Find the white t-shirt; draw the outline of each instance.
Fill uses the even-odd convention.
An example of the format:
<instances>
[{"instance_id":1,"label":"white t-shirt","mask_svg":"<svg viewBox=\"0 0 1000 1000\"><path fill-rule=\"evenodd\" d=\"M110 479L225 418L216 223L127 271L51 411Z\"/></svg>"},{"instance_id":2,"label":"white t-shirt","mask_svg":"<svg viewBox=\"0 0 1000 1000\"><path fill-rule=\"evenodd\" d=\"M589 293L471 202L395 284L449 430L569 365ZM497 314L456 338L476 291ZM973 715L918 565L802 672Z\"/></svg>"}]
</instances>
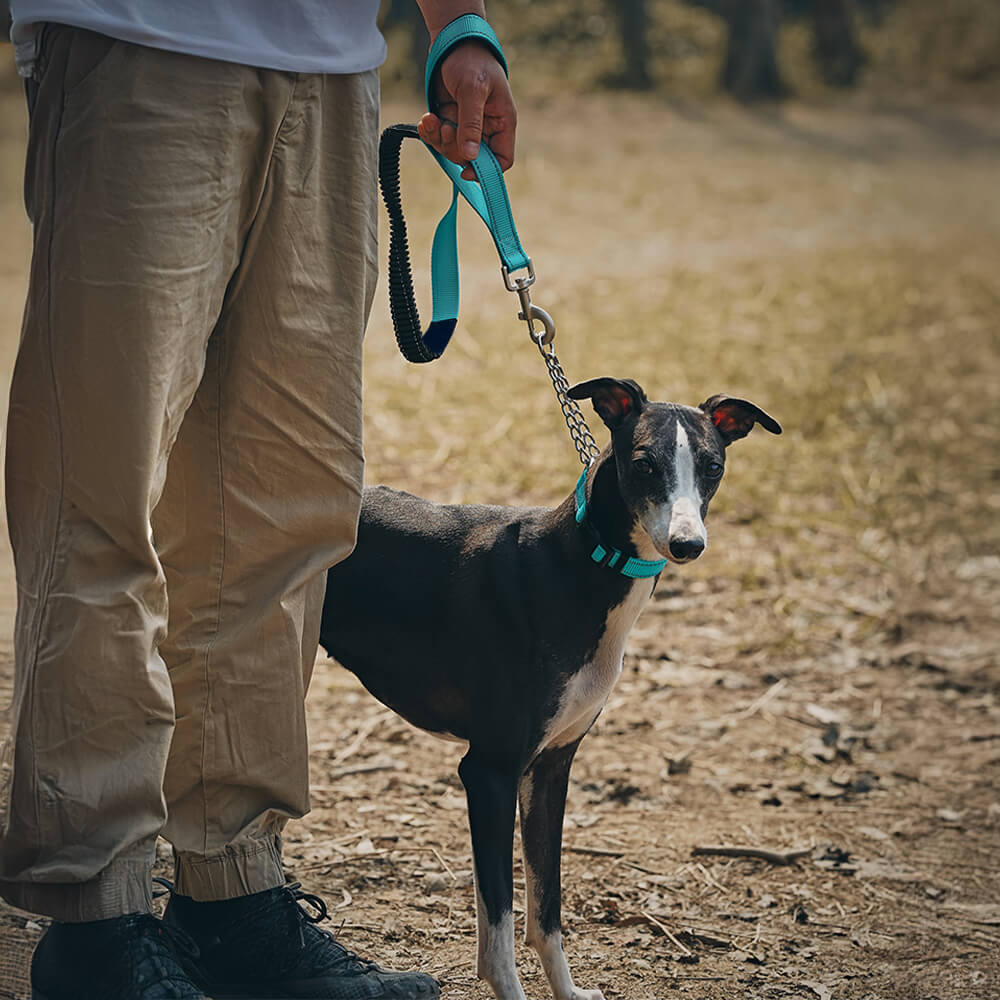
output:
<instances>
[{"instance_id":1,"label":"white t-shirt","mask_svg":"<svg viewBox=\"0 0 1000 1000\"><path fill-rule=\"evenodd\" d=\"M379 0L11 0L12 25L11 34L20 75L30 76L36 54L36 32L44 21L89 29L128 42L267 69L308 73L341 74L360 72L377 67L385 58L385 42L376 24Z\"/></svg>"}]
</instances>

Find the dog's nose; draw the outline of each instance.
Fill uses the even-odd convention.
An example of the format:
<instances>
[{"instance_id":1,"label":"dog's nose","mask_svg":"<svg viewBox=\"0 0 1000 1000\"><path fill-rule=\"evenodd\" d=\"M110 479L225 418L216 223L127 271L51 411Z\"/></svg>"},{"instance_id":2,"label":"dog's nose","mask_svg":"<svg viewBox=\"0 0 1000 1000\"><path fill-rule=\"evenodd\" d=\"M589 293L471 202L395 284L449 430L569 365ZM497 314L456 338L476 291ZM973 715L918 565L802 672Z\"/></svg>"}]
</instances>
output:
<instances>
[{"instance_id":1,"label":"dog's nose","mask_svg":"<svg viewBox=\"0 0 1000 1000\"><path fill-rule=\"evenodd\" d=\"M705 542L697 538L683 540L672 540L669 544L669 551L671 556L679 562L683 562L690 561L698 557L705 550Z\"/></svg>"}]
</instances>

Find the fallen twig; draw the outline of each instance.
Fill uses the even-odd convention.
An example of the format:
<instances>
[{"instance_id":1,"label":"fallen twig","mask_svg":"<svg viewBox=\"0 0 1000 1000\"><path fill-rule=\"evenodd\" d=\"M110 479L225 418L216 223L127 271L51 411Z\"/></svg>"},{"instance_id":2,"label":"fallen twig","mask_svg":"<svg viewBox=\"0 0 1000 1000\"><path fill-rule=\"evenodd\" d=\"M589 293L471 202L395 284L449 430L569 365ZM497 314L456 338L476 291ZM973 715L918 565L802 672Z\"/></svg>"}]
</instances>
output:
<instances>
[{"instance_id":1,"label":"fallen twig","mask_svg":"<svg viewBox=\"0 0 1000 1000\"><path fill-rule=\"evenodd\" d=\"M627 859L623 854L616 863L620 863L625 867L641 872L644 874L660 877L669 877L668 873L652 869Z\"/></svg>"},{"instance_id":2,"label":"fallen twig","mask_svg":"<svg viewBox=\"0 0 1000 1000\"><path fill-rule=\"evenodd\" d=\"M679 934L696 942L712 948L733 949L735 946L734 942L730 939L718 937L715 932L709 933L703 931L699 931L687 924Z\"/></svg>"},{"instance_id":3,"label":"fallen twig","mask_svg":"<svg viewBox=\"0 0 1000 1000\"><path fill-rule=\"evenodd\" d=\"M382 760L361 764L349 765L330 772L329 777L333 782L344 777L359 774L365 774L388 770L395 770L398 766L394 760ZM328 786L313 789L334 791Z\"/></svg>"},{"instance_id":4,"label":"fallen twig","mask_svg":"<svg viewBox=\"0 0 1000 1000\"><path fill-rule=\"evenodd\" d=\"M755 714L784 689L788 682L786 678L781 678L751 704L742 710L733 714L732 719L744 719L752 717Z\"/></svg>"},{"instance_id":5,"label":"fallen twig","mask_svg":"<svg viewBox=\"0 0 1000 1000\"><path fill-rule=\"evenodd\" d=\"M345 748L334 756L331 762L331 766L336 766L341 764L357 752L374 730L383 722L392 717L393 713L389 710L385 710L374 715L362 725L355 739Z\"/></svg>"},{"instance_id":6,"label":"fallen twig","mask_svg":"<svg viewBox=\"0 0 1000 1000\"><path fill-rule=\"evenodd\" d=\"M708 886L724 892L726 888L718 882L701 863L697 863L696 866L703 876Z\"/></svg>"},{"instance_id":7,"label":"fallen twig","mask_svg":"<svg viewBox=\"0 0 1000 1000\"><path fill-rule=\"evenodd\" d=\"M647 921L656 927L685 955L692 955L692 951L681 942L677 938L664 924L651 914L644 910L640 913Z\"/></svg>"},{"instance_id":8,"label":"fallen twig","mask_svg":"<svg viewBox=\"0 0 1000 1000\"><path fill-rule=\"evenodd\" d=\"M573 853L595 856L619 858L624 856L626 852L622 850L618 850L583 846L569 845L564 849Z\"/></svg>"},{"instance_id":9,"label":"fallen twig","mask_svg":"<svg viewBox=\"0 0 1000 1000\"><path fill-rule=\"evenodd\" d=\"M441 854L433 845L430 849L441 865L453 881L457 881L457 876L450 866Z\"/></svg>"},{"instance_id":10,"label":"fallen twig","mask_svg":"<svg viewBox=\"0 0 1000 1000\"><path fill-rule=\"evenodd\" d=\"M812 853L812 847L791 850L786 852L782 852L746 846L722 845L699 845L692 848L691 855L695 857L700 856L717 856L763 860L772 864L785 866L793 864L798 860Z\"/></svg>"}]
</instances>

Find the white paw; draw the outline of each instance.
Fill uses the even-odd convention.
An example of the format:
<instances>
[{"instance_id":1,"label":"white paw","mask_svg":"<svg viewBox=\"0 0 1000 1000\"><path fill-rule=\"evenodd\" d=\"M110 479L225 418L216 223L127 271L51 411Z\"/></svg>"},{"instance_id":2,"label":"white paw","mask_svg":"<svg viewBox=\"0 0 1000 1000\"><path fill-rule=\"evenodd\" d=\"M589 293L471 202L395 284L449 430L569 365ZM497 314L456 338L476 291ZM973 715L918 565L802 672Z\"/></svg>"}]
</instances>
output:
<instances>
[{"instance_id":1,"label":"white paw","mask_svg":"<svg viewBox=\"0 0 1000 1000\"><path fill-rule=\"evenodd\" d=\"M574 987L571 993L566 996L563 1000L604 1000L603 993L599 990L587 990Z\"/></svg>"}]
</instances>

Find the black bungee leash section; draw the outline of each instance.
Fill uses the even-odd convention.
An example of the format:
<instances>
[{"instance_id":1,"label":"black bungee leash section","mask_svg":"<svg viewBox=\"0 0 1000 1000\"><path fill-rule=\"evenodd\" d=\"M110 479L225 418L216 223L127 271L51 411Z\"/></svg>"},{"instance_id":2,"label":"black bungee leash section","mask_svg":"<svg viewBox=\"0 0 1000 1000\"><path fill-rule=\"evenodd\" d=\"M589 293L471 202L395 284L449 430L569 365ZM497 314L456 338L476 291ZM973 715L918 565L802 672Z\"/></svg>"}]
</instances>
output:
<instances>
[{"instance_id":1,"label":"black bungee leash section","mask_svg":"<svg viewBox=\"0 0 1000 1000\"><path fill-rule=\"evenodd\" d=\"M416 125L398 124L386 128L382 133L379 146L379 182L389 221L388 290L391 315L397 345L405 359L413 363L425 363L435 360L441 356L455 328L457 319L432 322L424 336L415 297L406 224L402 209L400 185L400 155L403 141L408 138L420 139Z\"/></svg>"},{"instance_id":2,"label":"black bungee leash section","mask_svg":"<svg viewBox=\"0 0 1000 1000\"><path fill-rule=\"evenodd\" d=\"M520 243L500 165L485 140L470 165L476 179L462 178L464 165L454 163L420 140L416 125L392 125L382 132L379 151L379 181L390 222L389 280L391 309L397 341L404 356L411 362L423 363L440 358L456 327L459 310L459 270L457 224L459 197L468 203L483 220L498 252L505 286L520 296L523 311L549 328L552 320L541 310L531 305L528 290L534 281L533 263ZM406 226L402 211L400 181L400 157L403 140L414 137L429 152L452 183L451 202L435 229L431 252L432 320L426 331L422 333L414 295ZM543 332L545 344L552 338Z\"/></svg>"}]
</instances>

